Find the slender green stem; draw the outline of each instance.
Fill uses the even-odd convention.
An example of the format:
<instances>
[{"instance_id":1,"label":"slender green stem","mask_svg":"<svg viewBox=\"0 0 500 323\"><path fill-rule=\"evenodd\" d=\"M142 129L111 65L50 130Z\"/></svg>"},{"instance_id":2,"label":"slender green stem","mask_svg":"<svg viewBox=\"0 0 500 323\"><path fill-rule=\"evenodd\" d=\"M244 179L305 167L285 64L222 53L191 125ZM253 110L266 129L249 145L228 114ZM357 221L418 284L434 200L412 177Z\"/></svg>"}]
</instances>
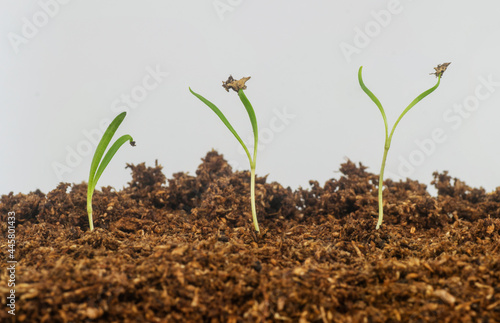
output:
<instances>
[{"instance_id":1,"label":"slender green stem","mask_svg":"<svg viewBox=\"0 0 500 323\"><path fill-rule=\"evenodd\" d=\"M250 161L251 173L251 201L252 217L255 229L260 234L260 230L259 226L256 212L255 189L255 180L256 176L255 172L256 168L256 161L258 146L258 130L256 121L255 119L254 136L254 145L253 160ZM240 91L243 93L242 89Z\"/></svg>"},{"instance_id":2,"label":"slender green stem","mask_svg":"<svg viewBox=\"0 0 500 323\"><path fill-rule=\"evenodd\" d=\"M259 225L258 223L256 211L255 198L255 165L252 165L251 170L251 201L252 217L254 224L255 229L259 234L260 232Z\"/></svg>"},{"instance_id":3,"label":"slender green stem","mask_svg":"<svg viewBox=\"0 0 500 323\"><path fill-rule=\"evenodd\" d=\"M379 229L382 224L383 218L383 182L385 166L388 152L389 148L389 146L385 145L384 151L381 168L379 178L378 193L379 215L378 221L376 227L377 231ZM386 138L386 142L387 144L387 140Z\"/></svg>"},{"instance_id":4,"label":"slender green stem","mask_svg":"<svg viewBox=\"0 0 500 323\"><path fill-rule=\"evenodd\" d=\"M90 198L87 198L87 208L89 223L90 227L90 231L93 231L94 229L93 223L92 208L92 200L91 195L92 197L91 186L89 182L88 189L88 196L90 196ZM93 192L93 189L92 190Z\"/></svg>"}]
</instances>

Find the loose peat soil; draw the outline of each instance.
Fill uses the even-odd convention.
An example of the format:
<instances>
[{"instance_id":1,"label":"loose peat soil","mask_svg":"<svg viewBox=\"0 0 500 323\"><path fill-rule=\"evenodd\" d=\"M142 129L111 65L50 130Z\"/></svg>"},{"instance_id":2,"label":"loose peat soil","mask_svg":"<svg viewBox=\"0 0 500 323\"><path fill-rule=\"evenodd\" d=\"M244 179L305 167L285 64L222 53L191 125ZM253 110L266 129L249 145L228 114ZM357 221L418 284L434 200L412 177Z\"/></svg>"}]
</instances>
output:
<instances>
[{"instance_id":1,"label":"loose peat soil","mask_svg":"<svg viewBox=\"0 0 500 323\"><path fill-rule=\"evenodd\" d=\"M0 313L0 321L37 322L500 322L500 188L490 193L470 187L445 173L435 173L433 183L439 192L437 197L429 196L425 185L409 180L398 182L386 180L384 226L376 231L378 177L363 166L348 161L340 166L341 178L327 181L323 186L312 180L309 188L293 191L263 177L257 179L257 208L262 234L258 237L252 230L248 172L233 172L222 156L213 151L207 154L194 176L179 172L167 181L159 166L127 165L132 171L132 181L121 192L106 186L95 192L93 201L95 230L89 233L86 209L86 183L71 185L63 182L47 195L38 191L27 194L2 195L0 206L2 232L7 232L7 212L16 211L16 317L9 316L6 305ZM2 239L0 256L2 260L0 295L4 303L9 294L7 264L7 239Z\"/></svg>"}]
</instances>

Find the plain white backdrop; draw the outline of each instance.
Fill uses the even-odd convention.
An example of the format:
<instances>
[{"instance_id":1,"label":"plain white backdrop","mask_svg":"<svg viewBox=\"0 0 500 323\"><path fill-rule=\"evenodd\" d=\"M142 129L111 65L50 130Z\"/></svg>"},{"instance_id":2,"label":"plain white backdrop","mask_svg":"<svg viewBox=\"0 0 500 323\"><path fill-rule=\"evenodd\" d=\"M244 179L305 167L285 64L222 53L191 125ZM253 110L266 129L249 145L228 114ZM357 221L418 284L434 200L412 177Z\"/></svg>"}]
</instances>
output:
<instances>
[{"instance_id":1,"label":"plain white backdrop","mask_svg":"<svg viewBox=\"0 0 500 323\"><path fill-rule=\"evenodd\" d=\"M412 109L402 120L395 133L387 160L386 177L397 180L409 177L430 185L432 172L446 170L470 185L491 190L500 185L500 62L500 34L499 3L492 1L285 1L206 0L202 1L91 1L45 0L16 2L0 0L0 132L2 152L0 156L0 194L27 192L38 189L48 193L61 181L79 183L88 179L89 168L101 127L123 110L130 111L115 136L128 133L136 140L137 146L124 145L101 177L97 187L110 185L120 190L131 178L125 163L162 164L167 177L178 171L194 172L207 152L216 148L237 169L248 169L248 161L234 138L211 110L189 93L188 86L219 106L243 138L251 144L252 132L248 117L236 94L226 92L220 85L231 74L236 78L251 76L246 94L256 110L262 141L257 160L257 174L291 187L309 187L308 180L324 181L339 176L338 167L346 158L362 163L378 175L383 151L384 129L380 112L358 86L357 70L362 65L365 84L377 95L384 106L391 126L406 106L419 94L434 85L433 67L444 62L452 62L438 89Z\"/></svg>"}]
</instances>

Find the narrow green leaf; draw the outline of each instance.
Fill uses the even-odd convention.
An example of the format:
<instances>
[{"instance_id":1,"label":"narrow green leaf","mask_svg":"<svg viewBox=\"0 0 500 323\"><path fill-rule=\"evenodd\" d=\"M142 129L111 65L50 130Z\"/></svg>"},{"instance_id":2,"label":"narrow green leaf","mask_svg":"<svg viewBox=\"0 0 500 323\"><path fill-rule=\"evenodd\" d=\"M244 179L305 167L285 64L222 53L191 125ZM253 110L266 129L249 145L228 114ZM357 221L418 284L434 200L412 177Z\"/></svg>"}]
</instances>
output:
<instances>
[{"instance_id":1,"label":"narrow green leaf","mask_svg":"<svg viewBox=\"0 0 500 323\"><path fill-rule=\"evenodd\" d=\"M196 93L189 88L190 92L209 107L209 108L213 110L219 118L226 126L231 132L242 146L245 151L250 162L251 164L252 162L252 158L246 146L240 137L230 123L222 112L212 103L208 100L206 99L202 96Z\"/></svg>"},{"instance_id":2,"label":"narrow green leaf","mask_svg":"<svg viewBox=\"0 0 500 323\"><path fill-rule=\"evenodd\" d=\"M102 174L105 169L118 150L122 145L128 141L132 142L133 138L129 135L124 135L115 141L115 142L107 152L103 159L102 160L97 171L95 175L94 182L94 188Z\"/></svg>"},{"instance_id":3,"label":"narrow green leaf","mask_svg":"<svg viewBox=\"0 0 500 323\"><path fill-rule=\"evenodd\" d=\"M420 101L424 98L430 94L435 90L436 90L440 83L441 75L443 74L440 74L437 81L436 85L429 89L423 92L412 101L399 117L394 125L390 135L391 140L392 136L396 128L396 127L405 114L414 106Z\"/></svg>"},{"instance_id":4,"label":"narrow green leaf","mask_svg":"<svg viewBox=\"0 0 500 323\"><path fill-rule=\"evenodd\" d=\"M122 122L126 115L126 112L123 112L117 116L111 123L106 130L101 139L96 149L91 165L88 184L89 186L89 192L95 188L95 174L97 170L98 166L107 147L117 129Z\"/></svg>"},{"instance_id":5,"label":"narrow green leaf","mask_svg":"<svg viewBox=\"0 0 500 323\"><path fill-rule=\"evenodd\" d=\"M238 92L241 101L245 107L245 109L246 109L251 122L254 135L254 150L253 163L255 164L256 159L256 155L258 144L258 130L257 121L256 117L255 112L251 104L247 98L243 90L241 88Z\"/></svg>"},{"instance_id":6,"label":"narrow green leaf","mask_svg":"<svg viewBox=\"0 0 500 323\"><path fill-rule=\"evenodd\" d=\"M370 98L377 106L381 113L384 121L386 136L387 138L388 132L388 127L386 115L384 110L379 100L365 85L362 78L362 67L363 69L362 65L359 69L358 74L358 80L360 85L362 89Z\"/></svg>"}]
</instances>

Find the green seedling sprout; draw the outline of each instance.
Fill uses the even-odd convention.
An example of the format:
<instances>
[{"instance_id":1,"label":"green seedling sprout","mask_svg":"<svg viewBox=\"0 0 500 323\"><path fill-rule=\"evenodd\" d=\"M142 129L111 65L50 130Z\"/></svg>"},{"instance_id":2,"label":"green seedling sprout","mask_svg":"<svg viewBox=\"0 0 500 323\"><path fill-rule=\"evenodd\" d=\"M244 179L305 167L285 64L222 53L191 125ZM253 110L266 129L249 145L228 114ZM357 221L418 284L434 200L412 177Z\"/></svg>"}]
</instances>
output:
<instances>
[{"instance_id":1,"label":"green seedling sprout","mask_svg":"<svg viewBox=\"0 0 500 323\"><path fill-rule=\"evenodd\" d=\"M103 158L104 153L117 129L122 122L126 115L126 112L122 112L110 124L103 135L97 147L92 160L88 184L87 199L87 209L90 229L92 232L94 228L93 224L92 209L92 198L95 187L101 175L117 151L125 142L129 141L132 146L135 146L135 143L130 135L124 135L115 141L114 143Z\"/></svg>"},{"instance_id":2,"label":"green seedling sprout","mask_svg":"<svg viewBox=\"0 0 500 323\"><path fill-rule=\"evenodd\" d=\"M254 145L253 158L251 155L246 145L219 108L202 96L196 93L189 88L190 92L204 103L217 114L217 115L235 137L241 145L246 153L249 160L251 172L251 207L254 226L257 233L260 233L260 231L257 218L255 202L255 177L256 159L258 143L258 131L257 122L254 110L251 104L247 98L243 90L246 89L245 83L251 77L246 77L236 81L230 75L228 81L223 82L223 86L229 93L229 89L233 89L237 93L247 112L251 122L254 136Z\"/></svg>"},{"instance_id":3,"label":"green seedling sprout","mask_svg":"<svg viewBox=\"0 0 500 323\"><path fill-rule=\"evenodd\" d=\"M443 74L451 63L444 63L434 68L436 73L429 73L437 76L438 78L436 85L417 96L406 108L401 114L392 128L390 135L388 132L388 124L384 109L378 99L365 85L362 78L362 65L359 69L358 74L359 83L362 89L378 107L382 115L385 127L385 138L384 151L379 179L378 190L378 194L379 216L376 228L378 230L382 224L383 218L383 177L388 151L390 147L392 138L397 125L405 114L415 105L421 100L433 92L439 86L441 78Z\"/></svg>"}]
</instances>

